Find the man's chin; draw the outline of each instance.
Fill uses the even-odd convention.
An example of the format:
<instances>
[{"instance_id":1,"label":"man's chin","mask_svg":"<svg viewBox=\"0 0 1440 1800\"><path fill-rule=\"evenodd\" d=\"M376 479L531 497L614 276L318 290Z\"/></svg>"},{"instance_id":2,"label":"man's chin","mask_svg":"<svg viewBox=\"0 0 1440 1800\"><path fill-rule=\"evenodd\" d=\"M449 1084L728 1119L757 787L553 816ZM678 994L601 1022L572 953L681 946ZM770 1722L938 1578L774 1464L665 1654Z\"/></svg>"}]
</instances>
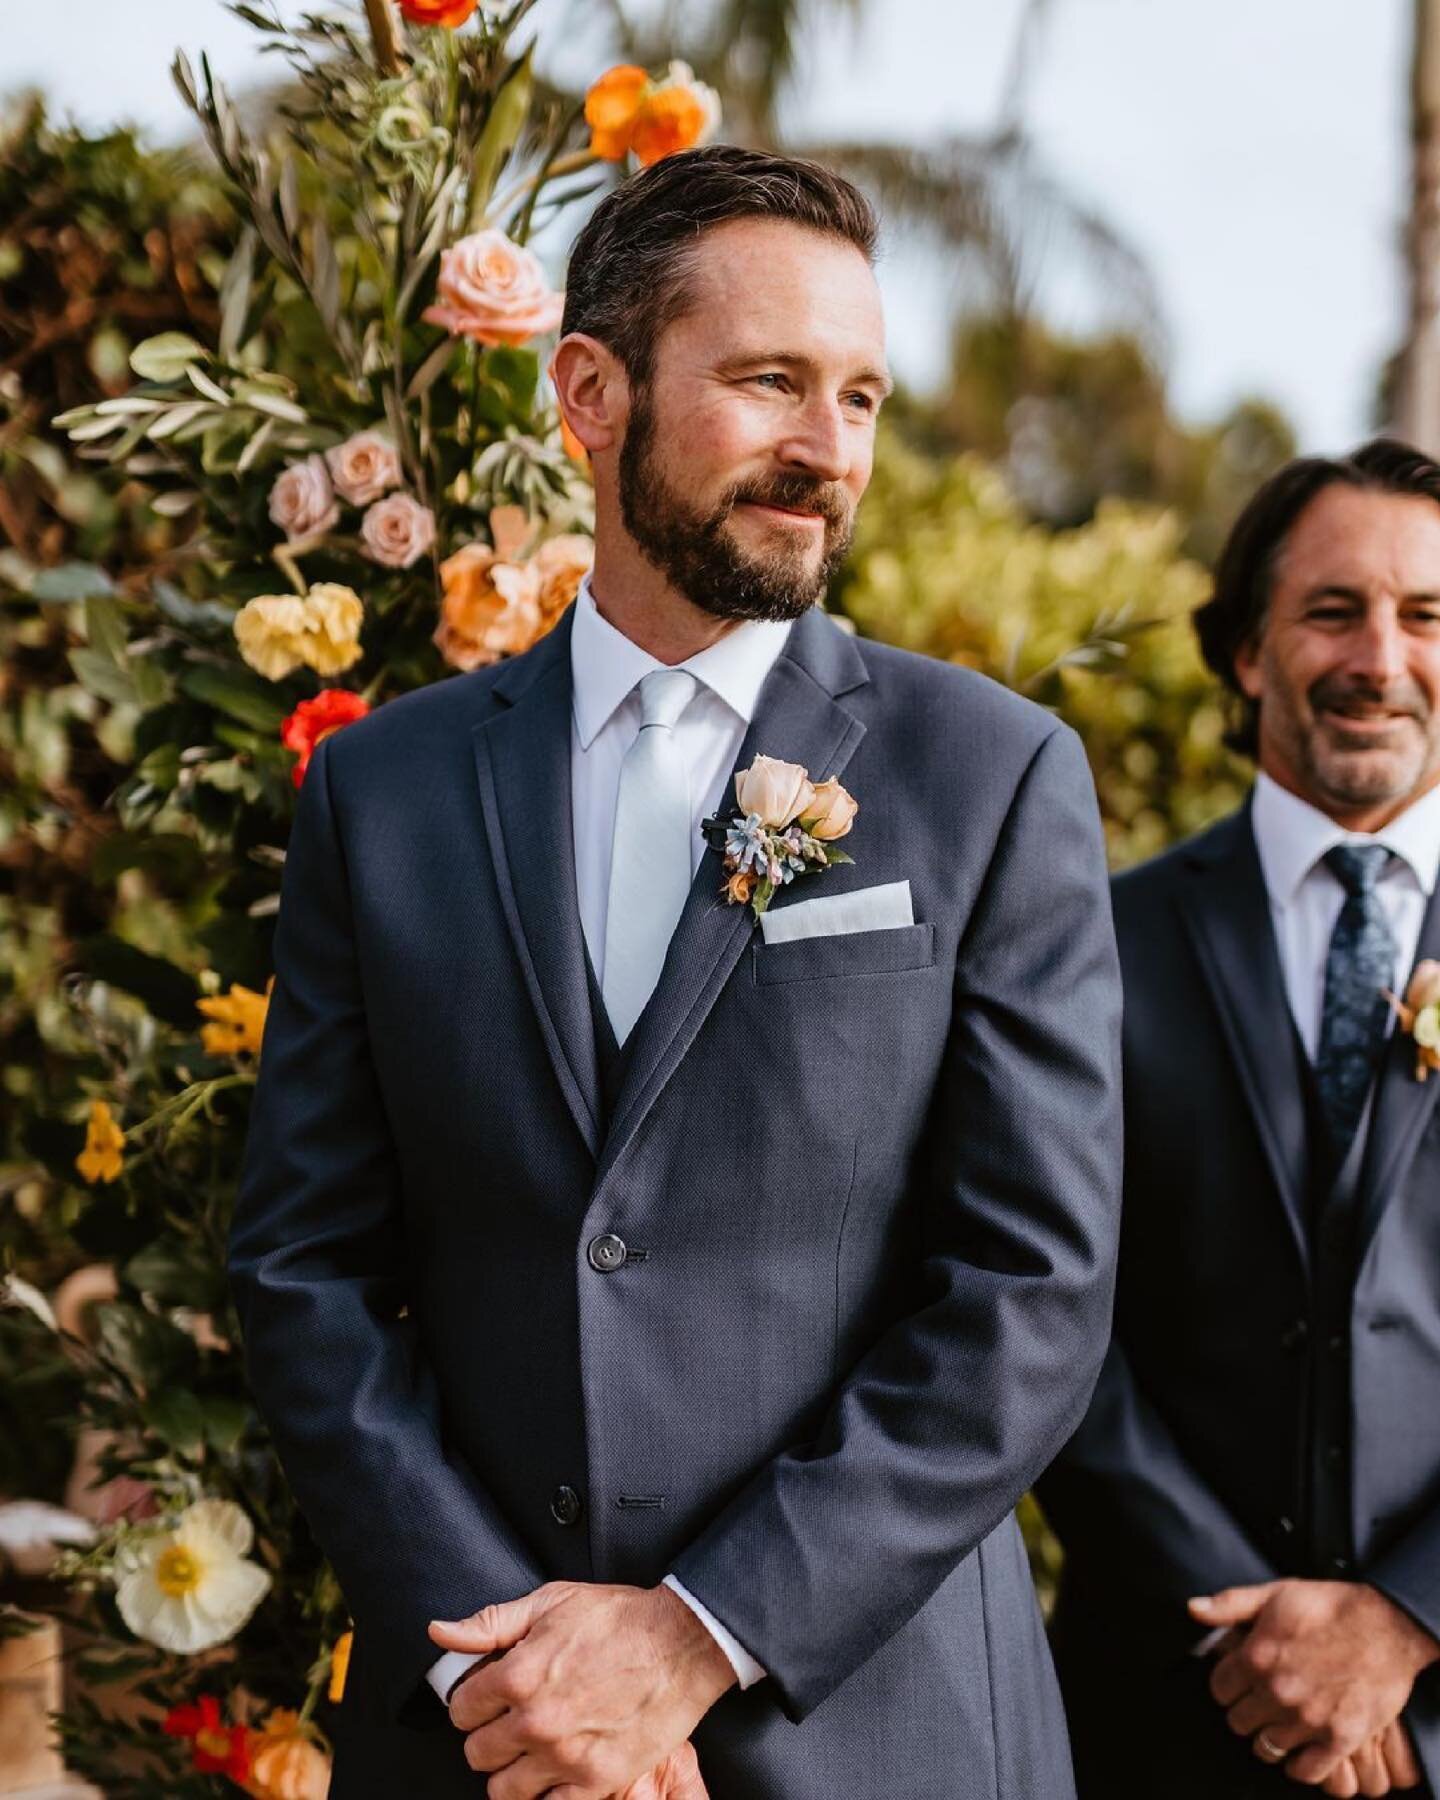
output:
<instances>
[{"instance_id":1,"label":"man's chin","mask_svg":"<svg viewBox=\"0 0 1440 1800\"><path fill-rule=\"evenodd\" d=\"M1319 787L1333 805L1352 808L1400 804L1420 786L1423 768L1413 756L1403 755L1391 750L1367 749L1334 751L1317 762L1315 773Z\"/></svg>"}]
</instances>

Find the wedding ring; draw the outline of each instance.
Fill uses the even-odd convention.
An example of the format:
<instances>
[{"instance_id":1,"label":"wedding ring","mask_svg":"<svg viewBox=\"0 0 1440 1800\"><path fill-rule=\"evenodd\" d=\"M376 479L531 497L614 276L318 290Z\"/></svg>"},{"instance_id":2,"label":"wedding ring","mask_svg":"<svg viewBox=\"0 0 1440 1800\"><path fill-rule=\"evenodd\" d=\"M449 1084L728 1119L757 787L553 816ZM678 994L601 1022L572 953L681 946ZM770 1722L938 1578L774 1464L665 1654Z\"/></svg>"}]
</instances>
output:
<instances>
[{"instance_id":1,"label":"wedding ring","mask_svg":"<svg viewBox=\"0 0 1440 1800\"><path fill-rule=\"evenodd\" d=\"M1278 1763L1284 1761L1288 1752L1274 1743L1263 1728L1255 1739L1256 1748L1261 1757L1269 1763Z\"/></svg>"}]
</instances>

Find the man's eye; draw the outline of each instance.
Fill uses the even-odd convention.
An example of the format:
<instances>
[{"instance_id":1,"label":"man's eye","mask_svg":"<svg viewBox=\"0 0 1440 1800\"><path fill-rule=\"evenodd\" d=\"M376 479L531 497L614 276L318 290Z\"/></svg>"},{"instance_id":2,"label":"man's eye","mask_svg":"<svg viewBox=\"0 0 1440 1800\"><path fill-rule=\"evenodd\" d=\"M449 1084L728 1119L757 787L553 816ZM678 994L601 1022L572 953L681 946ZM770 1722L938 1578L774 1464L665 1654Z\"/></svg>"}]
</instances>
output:
<instances>
[{"instance_id":1,"label":"man's eye","mask_svg":"<svg viewBox=\"0 0 1440 1800\"><path fill-rule=\"evenodd\" d=\"M1311 621L1322 623L1345 623L1352 617L1350 610L1344 607L1331 605L1311 608L1308 615Z\"/></svg>"},{"instance_id":2,"label":"man's eye","mask_svg":"<svg viewBox=\"0 0 1440 1800\"><path fill-rule=\"evenodd\" d=\"M847 402L862 412L869 413L874 411L876 407L876 402L870 394L861 391L857 391L845 396Z\"/></svg>"},{"instance_id":3,"label":"man's eye","mask_svg":"<svg viewBox=\"0 0 1440 1800\"><path fill-rule=\"evenodd\" d=\"M753 377L756 382L763 385L770 384L777 388L783 385L785 381L784 375L778 372L765 372Z\"/></svg>"}]
</instances>

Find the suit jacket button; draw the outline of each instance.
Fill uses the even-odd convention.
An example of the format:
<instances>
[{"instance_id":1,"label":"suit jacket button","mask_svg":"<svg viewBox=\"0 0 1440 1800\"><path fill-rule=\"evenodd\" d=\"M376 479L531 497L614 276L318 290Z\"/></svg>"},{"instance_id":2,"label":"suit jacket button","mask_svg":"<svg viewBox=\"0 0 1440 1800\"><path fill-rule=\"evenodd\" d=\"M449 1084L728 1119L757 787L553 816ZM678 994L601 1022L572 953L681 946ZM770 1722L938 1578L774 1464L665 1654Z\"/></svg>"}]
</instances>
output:
<instances>
[{"instance_id":1,"label":"suit jacket button","mask_svg":"<svg viewBox=\"0 0 1440 1800\"><path fill-rule=\"evenodd\" d=\"M1280 1338L1281 1348L1287 1352L1294 1352L1303 1346L1307 1339L1309 1330L1308 1323L1304 1318L1298 1318L1285 1328Z\"/></svg>"},{"instance_id":2,"label":"suit jacket button","mask_svg":"<svg viewBox=\"0 0 1440 1800\"><path fill-rule=\"evenodd\" d=\"M568 1527L578 1523L582 1513L582 1503L576 1490L567 1484L557 1488L551 1499L550 1508L553 1517L558 1524Z\"/></svg>"},{"instance_id":3,"label":"suit jacket button","mask_svg":"<svg viewBox=\"0 0 1440 1800\"><path fill-rule=\"evenodd\" d=\"M593 1238L587 1248L587 1258L592 1268L598 1272L607 1274L621 1269L627 1258L627 1246L621 1238L611 1232Z\"/></svg>"}]
</instances>

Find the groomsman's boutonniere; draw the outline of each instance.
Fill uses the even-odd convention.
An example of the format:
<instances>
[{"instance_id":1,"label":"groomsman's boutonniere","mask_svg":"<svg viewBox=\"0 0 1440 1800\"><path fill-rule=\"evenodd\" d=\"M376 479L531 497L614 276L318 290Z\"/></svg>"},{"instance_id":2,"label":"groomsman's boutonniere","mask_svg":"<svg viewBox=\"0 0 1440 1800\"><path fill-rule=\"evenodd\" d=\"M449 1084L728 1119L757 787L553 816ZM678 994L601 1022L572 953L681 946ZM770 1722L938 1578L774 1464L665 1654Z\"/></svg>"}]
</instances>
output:
<instances>
[{"instance_id":1,"label":"groomsman's boutonniere","mask_svg":"<svg viewBox=\"0 0 1440 1800\"><path fill-rule=\"evenodd\" d=\"M762 916L776 891L796 878L854 860L835 846L835 841L849 833L858 809L857 802L835 779L813 784L805 768L761 755L735 779L738 808L704 820L701 828L710 844L723 853L726 877L723 892L730 903L749 904L757 921Z\"/></svg>"},{"instance_id":2,"label":"groomsman's boutonniere","mask_svg":"<svg viewBox=\"0 0 1440 1800\"><path fill-rule=\"evenodd\" d=\"M1404 1001L1385 989L1385 995L1397 1014L1402 1028L1414 1038L1417 1050L1415 1076L1423 1082L1431 1070L1440 1070L1440 962L1425 959L1415 966Z\"/></svg>"}]
</instances>

